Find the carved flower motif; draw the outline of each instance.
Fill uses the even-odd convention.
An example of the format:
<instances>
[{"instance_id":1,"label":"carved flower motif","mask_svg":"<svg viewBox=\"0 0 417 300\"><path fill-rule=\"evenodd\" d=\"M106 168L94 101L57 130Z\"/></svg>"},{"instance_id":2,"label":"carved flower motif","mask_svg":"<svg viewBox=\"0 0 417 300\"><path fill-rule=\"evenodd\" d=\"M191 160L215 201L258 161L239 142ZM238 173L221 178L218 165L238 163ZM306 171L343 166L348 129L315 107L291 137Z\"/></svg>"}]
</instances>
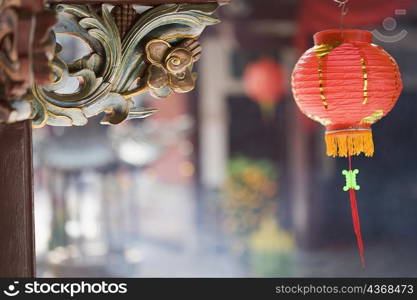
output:
<instances>
[{"instance_id":1,"label":"carved flower motif","mask_svg":"<svg viewBox=\"0 0 417 300\"><path fill-rule=\"evenodd\" d=\"M148 69L147 76L147 84L150 89L153 96L162 98L170 95L174 91L180 93L190 92L194 87L196 75L191 72L193 63L199 57L201 48L196 40L187 40L177 47L173 47L167 42L163 40L152 40L147 43L145 50L146 50L147 59L151 64Z\"/></svg>"}]
</instances>

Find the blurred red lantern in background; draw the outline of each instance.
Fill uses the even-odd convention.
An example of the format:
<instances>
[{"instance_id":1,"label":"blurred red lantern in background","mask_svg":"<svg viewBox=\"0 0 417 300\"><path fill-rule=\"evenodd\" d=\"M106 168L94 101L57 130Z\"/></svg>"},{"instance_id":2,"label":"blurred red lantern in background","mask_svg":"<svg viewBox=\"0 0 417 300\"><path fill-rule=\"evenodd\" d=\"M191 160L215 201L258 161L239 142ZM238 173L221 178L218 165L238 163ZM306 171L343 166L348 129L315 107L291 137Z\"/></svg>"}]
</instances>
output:
<instances>
[{"instance_id":1,"label":"blurred red lantern in background","mask_svg":"<svg viewBox=\"0 0 417 300\"><path fill-rule=\"evenodd\" d=\"M270 116L273 112L276 105L282 98L282 97L285 92L285 73L282 67L274 60L270 58L261 58L260 60L250 63L246 68L243 79L244 81L244 87L247 94L251 99L259 104L262 112L265 116Z\"/></svg>"}]
</instances>

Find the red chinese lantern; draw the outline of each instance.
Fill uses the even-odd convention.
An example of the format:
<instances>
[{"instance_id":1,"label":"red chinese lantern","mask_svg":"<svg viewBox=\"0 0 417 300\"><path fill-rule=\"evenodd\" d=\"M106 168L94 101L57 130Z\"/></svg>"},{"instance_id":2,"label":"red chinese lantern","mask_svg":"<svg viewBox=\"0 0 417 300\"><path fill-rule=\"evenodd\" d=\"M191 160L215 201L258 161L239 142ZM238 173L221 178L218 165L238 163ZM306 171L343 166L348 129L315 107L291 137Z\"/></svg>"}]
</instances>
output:
<instances>
[{"instance_id":1,"label":"red chinese lantern","mask_svg":"<svg viewBox=\"0 0 417 300\"><path fill-rule=\"evenodd\" d=\"M263 58L248 65L244 73L244 87L246 92L249 97L260 105L263 114L270 115L273 111L276 105L281 99L285 91L285 73L279 64L275 60L268 58Z\"/></svg>"},{"instance_id":2,"label":"red chinese lantern","mask_svg":"<svg viewBox=\"0 0 417 300\"><path fill-rule=\"evenodd\" d=\"M371 125L389 113L396 103L402 89L402 81L398 66L393 58L379 46L372 44L372 35L369 31L355 30L327 30L315 34L314 38L315 46L304 53L296 65L292 75L292 86L294 98L301 111L310 118L320 123L326 127L325 139L328 156L349 157L349 170L342 172L346 177L345 191L349 191L356 234L363 262L362 243L358 213L356 207L355 190L360 189L356 182L356 174L360 171L351 169L351 156L363 153L367 156L372 156L374 152Z\"/></svg>"}]
</instances>

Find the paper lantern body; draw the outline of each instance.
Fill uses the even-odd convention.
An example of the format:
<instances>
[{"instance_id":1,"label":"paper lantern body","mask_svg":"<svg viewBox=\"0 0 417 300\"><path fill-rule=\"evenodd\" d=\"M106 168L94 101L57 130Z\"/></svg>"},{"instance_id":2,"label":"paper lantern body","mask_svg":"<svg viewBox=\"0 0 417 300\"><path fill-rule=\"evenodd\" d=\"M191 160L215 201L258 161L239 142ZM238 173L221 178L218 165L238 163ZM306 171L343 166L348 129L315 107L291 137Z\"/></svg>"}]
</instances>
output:
<instances>
[{"instance_id":1,"label":"paper lantern body","mask_svg":"<svg viewBox=\"0 0 417 300\"><path fill-rule=\"evenodd\" d=\"M250 98L259 103L275 103L279 101L284 92L284 85L285 75L279 64L273 60L268 58L264 58L253 63L249 64L244 73L244 85L246 93Z\"/></svg>"},{"instance_id":2,"label":"paper lantern body","mask_svg":"<svg viewBox=\"0 0 417 300\"><path fill-rule=\"evenodd\" d=\"M310 118L319 122L326 127L326 135L327 155L332 156L339 156L358 155L363 152L366 156L372 156L374 151L372 136L371 125L389 113L396 103L402 89L402 83L399 69L394 59L380 47L372 44L372 35L369 31L355 30L328 30L317 33L314 37L315 46L304 53L297 63L292 76L292 87L295 100L301 111Z\"/></svg>"}]
</instances>

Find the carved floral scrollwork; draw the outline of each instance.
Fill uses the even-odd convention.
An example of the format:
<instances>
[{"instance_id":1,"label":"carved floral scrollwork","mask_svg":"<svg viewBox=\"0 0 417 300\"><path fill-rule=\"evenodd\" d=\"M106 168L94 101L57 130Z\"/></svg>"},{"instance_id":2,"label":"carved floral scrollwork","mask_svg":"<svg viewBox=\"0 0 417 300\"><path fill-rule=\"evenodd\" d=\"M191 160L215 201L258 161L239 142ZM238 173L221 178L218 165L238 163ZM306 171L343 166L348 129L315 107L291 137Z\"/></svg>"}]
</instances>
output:
<instances>
[{"instance_id":1,"label":"carved floral scrollwork","mask_svg":"<svg viewBox=\"0 0 417 300\"><path fill-rule=\"evenodd\" d=\"M152 64L148 67L147 74L147 85L151 90L151 94L156 97L166 97L173 91L180 93L185 93L190 91L194 88L196 76L197 75L192 73L192 69L193 63L199 59L201 52L201 47L198 42L192 39L187 39L177 47L172 47L170 44L163 40L151 40L146 46L146 50L147 60Z\"/></svg>"},{"instance_id":2,"label":"carved floral scrollwork","mask_svg":"<svg viewBox=\"0 0 417 300\"><path fill-rule=\"evenodd\" d=\"M55 56L51 64L55 80L48 86L34 85L27 97L31 101L33 109L32 116L34 127L40 127L47 124L58 126L84 125L88 118L103 112L106 113L101 123L116 124L126 119L144 117L151 114L155 110L138 107L133 96L149 91L155 97L166 97L173 92L187 92L194 88L196 75L192 72L193 64L200 58L201 48L197 39L206 26L218 23L217 19L211 15L219 5L215 3L204 4L169 4L156 6L138 15L131 7L115 7L111 12L106 5L94 6L68 5L60 4L55 7L60 20L53 30L58 34L70 34L78 37L92 49L89 54L73 62L65 62L61 57L61 47L57 44ZM67 94L59 92L66 84L70 77L78 78L79 86L75 92Z\"/></svg>"},{"instance_id":3,"label":"carved floral scrollwork","mask_svg":"<svg viewBox=\"0 0 417 300\"><path fill-rule=\"evenodd\" d=\"M51 30L56 21L55 12L44 9L44 4L42 0L2 0L0 3L0 122L12 122L20 119L24 119L30 117L30 109L27 102L14 101L23 96L33 83L46 84L51 83L49 64L50 59L52 59L55 46Z\"/></svg>"}]
</instances>

